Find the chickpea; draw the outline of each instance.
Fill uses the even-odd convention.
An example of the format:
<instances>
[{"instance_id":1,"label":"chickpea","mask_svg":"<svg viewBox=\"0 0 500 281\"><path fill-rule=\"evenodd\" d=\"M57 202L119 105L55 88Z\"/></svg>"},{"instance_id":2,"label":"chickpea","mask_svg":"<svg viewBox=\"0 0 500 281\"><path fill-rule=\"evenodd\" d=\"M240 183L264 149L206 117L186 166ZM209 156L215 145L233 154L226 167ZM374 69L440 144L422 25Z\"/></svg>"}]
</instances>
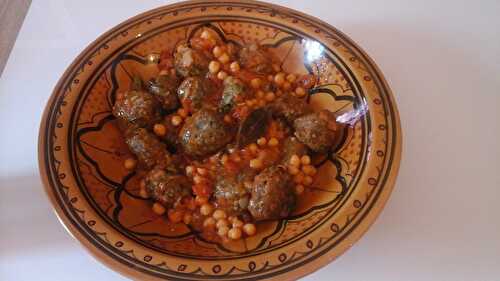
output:
<instances>
[{"instance_id":1,"label":"chickpea","mask_svg":"<svg viewBox=\"0 0 500 281\"><path fill-rule=\"evenodd\" d=\"M225 115L224 116L224 122L229 124L233 122L233 120L231 116L227 114Z\"/></svg>"},{"instance_id":2,"label":"chickpea","mask_svg":"<svg viewBox=\"0 0 500 281\"><path fill-rule=\"evenodd\" d=\"M262 84L262 80L259 78L255 78L250 81L251 87L255 89L259 89L260 88Z\"/></svg>"},{"instance_id":3,"label":"chickpea","mask_svg":"<svg viewBox=\"0 0 500 281\"><path fill-rule=\"evenodd\" d=\"M274 76L273 75L269 75L268 74L267 79L269 82L273 82L274 78Z\"/></svg>"},{"instance_id":4,"label":"chickpea","mask_svg":"<svg viewBox=\"0 0 500 281\"><path fill-rule=\"evenodd\" d=\"M173 223L178 223L182 221L183 219L184 214L182 211L178 210L177 210L172 209L168 210L168 219Z\"/></svg>"},{"instance_id":5,"label":"chickpea","mask_svg":"<svg viewBox=\"0 0 500 281\"><path fill-rule=\"evenodd\" d=\"M266 101L267 100L262 99L258 100L257 105L257 106L262 107L264 107L266 105Z\"/></svg>"},{"instance_id":6,"label":"chickpea","mask_svg":"<svg viewBox=\"0 0 500 281\"><path fill-rule=\"evenodd\" d=\"M153 125L153 130L156 135L160 137L165 136L166 132L166 127L162 124L158 124L160 123Z\"/></svg>"},{"instance_id":7,"label":"chickpea","mask_svg":"<svg viewBox=\"0 0 500 281\"><path fill-rule=\"evenodd\" d=\"M208 170L205 168L198 167L200 168L196 168L198 169L196 170L198 174L202 176L206 176L208 174Z\"/></svg>"},{"instance_id":8,"label":"chickpea","mask_svg":"<svg viewBox=\"0 0 500 281\"><path fill-rule=\"evenodd\" d=\"M267 139L264 137L262 137L257 140L257 144L262 147L263 145L264 147L267 143Z\"/></svg>"},{"instance_id":9,"label":"chickpea","mask_svg":"<svg viewBox=\"0 0 500 281\"><path fill-rule=\"evenodd\" d=\"M262 160L257 158L258 159L254 159L250 160L249 166L254 169L261 169L263 167L263 163Z\"/></svg>"},{"instance_id":10,"label":"chickpea","mask_svg":"<svg viewBox=\"0 0 500 281\"><path fill-rule=\"evenodd\" d=\"M239 71L240 70L240 66L238 62L236 61L235 61L230 64L230 68L231 72L233 72L234 73Z\"/></svg>"},{"instance_id":11,"label":"chickpea","mask_svg":"<svg viewBox=\"0 0 500 281\"><path fill-rule=\"evenodd\" d=\"M277 74L274 77L274 81L276 85L281 86L284 84L285 80L285 74L281 72Z\"/></svg>"},{"instance_id":12,"label":"chickpea","mask_svg":"<svg viewBox=\"0 0 500 281\"><path fill-rule=\"evenodd\" d=\"M287 91L291 89L291 83L287 81L285 81L282 87L283 89L283 90Z\"/></svg>"},{"instance_id":13,"label":"chickpea","mask_svg":"<svg viewBox=\"0 0 500 281\"><path fill-rule=\"evenodd\" d=\"M295 186L295 191L296 195L300 195L304 192L305 188L304 185L299 184Z\"/></svg>"},{"instance_id":14,"label":"chickpea","mask_svg":"<svg viewBox=\"0 0 500 281\"><path fill-rule=\"evenodd\" d=\"M296 175L300 172L298 168L299 167L293 166L289 166L288 168L288 172L292 175Z\"/></svg>"},{"instance_id":15,"label":"chickpea","mask_svg":"<svg viewBox=\"0 0 500 281\"><path fill-rule=\"evenodd\" d=\"M258 151L259 150L257 144L253 143L249 145L249 150L254 154L256 154Z\"/></svg>"},{"instance_id":16,"label":"chickpea","mask_svg":"<svg viewBox=\"0 0 500 281\"><path fill-rule=\"evenodd\" d=\"M221 56L223 52L222 48L219 46L215 46L212 51L212 52L214 56L215 57L217 58Z\"/></svg>"},{"instance_id":17,"label":"chickpea","mask_svg":"<svg viewBox=\"0 0 500 281\"><path fill-rule=\"evenodd\" d=\"M295 175L293 179L295 183L300 184L302 184L304 180L304 174L300 172L299 173Z\"/></svg>"},{"instance_id":18,"label":"chickpea","mask_svg":"<svg viewBox=\"0 0 500 281\"><path fill-rule=\"evenodd\" d=\"M214 211L212 215L216 220L225 219L226 217L227 216L225 211L223 210L218 209Z\"/></svg>"},{"instance_id":19,"label":"chickpea","mask_svg":"<svg viewBox=\"0 0 500 281\"><path fill-rule=\"evenodd\" d=\"M195 169L193 166L189 165L185 168L186 175L191 176L193 173Z\"/></svg>"},{"instance_id":20,"label":"chickpea","mask_svg":"<svg viewBox=\"0 0 500 281\"><path fill-rule=\"evenodd\" d=\"M241 238L242 234L242 232L240 228L231 228L227 233L229 238L233 240L237 240Z\"/></svg>"},{"instance_id":21,"label":"chickpea","mask_svg":"<svg viewBox=\"0 0 500 281\"><path fill-rule=\"evenodd\" d=\"M286 80L290 83L294 83L296 80L297 76L294 74L291 73L286 76Z\"/></svg>"},{"instance_id":22,"label":"chickpea","mask_svg":"<svg viewBox=\"0 0 500 281\"><path fill-rule=\"evenodd\" d=\"M295 167L299 167L300 165L300 161L301 161L299 156L295 154L293 155L292 155L289 161L290 165L291 165Z\"/></svg>"},{"instance_id":23,"label":"chickpea","mask_svg":"<svg viewBox=\"0 0 500 281\"><path fill-rule=\"evenodd\" d=\"M273 137L268 141L268 145L271 146L277 146L279 143L278 139Z\"/></svg>"},{"instance_id":24,"label":"chickpea","mask_svg":"<svg viewBox=\"0 0 500 281\"><path fill-rule=\"evenodd\" d=\"M305 89L301 87L297 87L295 90L295 93L297 97L303 97L307 94L306 93Z\"/></svg>"},{"instance_id":25,"label":"chickpea","mask_svg":"<svg viewBox=\"0 0 500 281\"><path fill-rule=\"evenodd\" d=\"M266 101L271 102L275 99L276 96L275 93L271 92L268 92L265 97Z\"/></svg>"},{"instance_id":26,"label":"chickpea","mask_svg":"<svg viewBox=\"0 0 500 281\"><path fill-rule=\"evenodd\" d=\"M200 37L204 39L212 39L213 37L210 31L206 30L205 30L201 33Z\"/></svg>"},{"instance_id":27,"label":"chickpea","mask_svg":"<svg viewBox=\"0 0 500 281\"><path fill-rule=\"evenodd\" d=\"M136 168L137 164L137 160L133 158L129 158L124 161L124 167L128 170L132 170Z\"/></svg>"},{"instance_id":28,"label":"chickpea","mask_svg":"<svg viewBox=\"0 0 500 281\"><path fill-rule=\"evenodd\" d=\"M221 67L221 65L219 61L211 61L209 64L208 69L209 67L209 72L213 74L214 74L218 73Z\"/></svg>"},{"instance_id":29,"label":"chickpea","mask_svg":"<svg viewBox=\"0 0 500 281\"><path fill-rule=\"evenodd\" d=\"M228 226L223 226L219 228L218 227L217 234L222 237L223 237L227 235L229 231L230 230Z\"/></svg>"},{"instance_id":30,"label":"chickpea","mask_svg":"<svg viewBox=\"0 0 500 281\"><path fill-rule=\"evenodd\" d=\"M166 211L165 207L159 203L154 203L152 207L153 212L158 215L163 215Z\"/></svg>"},{"instance_id":31,"label":"chickpea","mask_svg":"<svg viewBox=\"0 0 500 281\"><path fill-rule=\"evenodd\" d=\"M225 80L228 76L228 74L224 71L219 71L217 75L217 78L220 80Z\"/></svg>"},{"instance_id":32,"label":"chickpea","mask_svg":"<svg viewBox=\"0 0 500 281\"><path fill-rule=\"evenodd\" d=\"M309 165L311 162L311 160L309 156L307 155L305 155L301 157L301 164L304 165Z\"/></svg>"},{"instance_id":33,"label":"chickpea","mask_svg":"<svg viewBox=\"0 0 500 281\"><path fill-rule=\"evenodd\" d=\"M221 56L218 57L218 59L221 63L225 64L229 62L230 58L228 54L224 52Z\"/></svg>"},{"instance_id":34,"label":"chickpea","mask_svg":"<svg viewBox=\"0 0 500 281\"><path fill-rule=\"evenodd\" d=\"M228 220L224 218L217 220L216 227L218 228L225 227L223 226L227 227L229 224Z\"/></svg>"},{"instance_id":35,"label":"chickpea","mask_svg":"<svg viewBox=\"0 0 500 281\"><path fill-rule=\"evenodd\" d=\"M252 236L256 234L256 228L255 224L249 223L245 223L243 227L243 232L248 236Z\"/></svg>"},{"instance_id":36,"label":"chickpea","mask_svg":"<svg viewBox=\"0 0 500 281\"><path fill-rule=\"evenodd\" d=\"M305 176L303 182L304 185L306 186L310 186L313 182L313 178L310 176Z\"/></svg>"},{"instance_id":37,"label":"chickpea","mask_svg":"<svg viewBox=\"0 0 500 281\"><path fill-rule=\"evenodd\" d=\"M177 126L179 126L182 122L183 121L182 118L178 115L174 115L171 120L172 125Z\"/></svg>"},{"instance_id":38,"label":"chickpea","mask_svg":"<svg viewBox=\"0 0 500 281\"><path fill-rule=\"evenodd\" d=\"M313 176L317 173L317 169L314 166L310 165L306 165L302 167L302 170L305 174L309 176Z\"/></svg>"},{"instance_id":39,"label":"chickpea","mask_svg":"<svg viewBox=\"0 0 500 281\"><path fill-rule=\"evenodd\" d=\"M209 216L213 211L213 206L211 204L207 203L203 204L200 208L200 213L205 216Z\"/></svg>"},{"instance_id":40,"label":"chickpea","mask_svg":"<svg viewBox=\"0 0 500 281\"><path fill-rule=\"evenodd\" d=\"M215 227L216 222L214 218L212 217L208 217L204 220L203 225L203 227L207 228L211 228Z\"/></svg>"},{"instance_id":41,"label":"chickpea","mask_svg":"<svg viewBox=\"0 0 500 281\"><path fill-rule=\"evenodd\" d=\"M256 97L260 99L261 99L265 97L265 93L263 91L259 90L258 92L257 90Z\"/></svg>"},{"instance_id":42,"label":"chickpea","mask_svg":"<svg viewBox=\"0 0 500 281\"><path fill-rule=\"evenodd\" d=\"M234 220L233 218L232 224L233 228L241 228L243 225L244 224L240 219L236 218Z\"/></svg>"}]
</instances>

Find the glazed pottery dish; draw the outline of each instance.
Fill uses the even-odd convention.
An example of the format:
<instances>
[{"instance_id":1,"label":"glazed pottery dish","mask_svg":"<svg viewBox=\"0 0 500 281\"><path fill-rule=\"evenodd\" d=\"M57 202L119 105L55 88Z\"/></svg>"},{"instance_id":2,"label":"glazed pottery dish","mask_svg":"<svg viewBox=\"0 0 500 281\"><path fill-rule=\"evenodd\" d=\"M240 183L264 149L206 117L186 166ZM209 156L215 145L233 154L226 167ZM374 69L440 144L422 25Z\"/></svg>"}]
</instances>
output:
<instances>
[{"instance_id":1,"label":"glazed pottery dish","mask_svg":"<svg viewBox=\"0 0 500 281\"><path fill-rule=\"evenodd\" d=\"M45 109L39 134L39 165L46 192L60 220L73 236L98 260L127 277L142 280L294 280L313 272L338 257L362 236L383 209L394 185L400 162L402 137L398 113L392 93L375 63L348 37L324 22L294 10L261 2L260 1L187 1L155 9L125 21L99 37L78 56L60 79Z\"/></svg>"}]
</instances>

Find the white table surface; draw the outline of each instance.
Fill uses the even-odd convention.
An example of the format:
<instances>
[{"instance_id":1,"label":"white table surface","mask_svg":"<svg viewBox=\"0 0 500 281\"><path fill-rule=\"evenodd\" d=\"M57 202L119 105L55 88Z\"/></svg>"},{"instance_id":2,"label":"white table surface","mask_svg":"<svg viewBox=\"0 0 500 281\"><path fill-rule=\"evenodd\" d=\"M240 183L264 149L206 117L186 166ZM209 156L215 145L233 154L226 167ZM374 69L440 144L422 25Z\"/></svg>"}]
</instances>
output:
<instances>
[{"instance_id":1,"label":"white table surface","mask_svg":"<svg viewBox=\"0 0 500 281\"><path fill-rule=\"evenodd\" d=\"M398 181L388 204L374 225L354 247L334 262L303 280L500 280L500 35L500 1L317 1L274 1L318 17L340 29L361 45L380 66L395 94L399 107L404 135L403 157ZM65 69L83 48L99 35L120 22L138 13L173 1L142 0L90 1L34 0L0 81L0 280L125 280L121 276L96 261L67 234L56 218L43 191L38 173L36 144L41 113L54 85Z\"/></svg>"}]
</instances>

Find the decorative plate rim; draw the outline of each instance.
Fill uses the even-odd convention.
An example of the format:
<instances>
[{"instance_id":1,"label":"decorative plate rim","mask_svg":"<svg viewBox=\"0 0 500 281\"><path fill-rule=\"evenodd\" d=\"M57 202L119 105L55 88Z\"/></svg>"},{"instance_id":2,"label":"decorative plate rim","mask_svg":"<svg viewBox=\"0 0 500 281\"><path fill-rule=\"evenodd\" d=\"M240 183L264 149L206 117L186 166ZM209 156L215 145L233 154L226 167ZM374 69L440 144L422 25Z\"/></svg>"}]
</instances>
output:
<instances>
[{"instance_id":1,"label":"decorative plate rim","mask_svg":"<svg viewBox=\"0 0 500 281\"><path fill-rule=\"evenodd\" d=\"M110 256L105 254L99 246L86 239L69 218L68 218L53 192L48 174L50 172L45 165L47 161L46 141L48 137L46 131L50 125L48 122L52 107L60 95L58 89L67 87L69 85L63 85L65 79L79 67L79 62L84 58L104 40L108 38L129 24L161 11L194 4L214 4L218 3L231 4L249 4L290 14L304 18L317 24L327 30L333 31L357 51L370 66L385 91L393 121L393 132L395 136L392 160L383 189L377 198L375 198L372 207L361 220L357 226L334 248L330 249L305 266L299 267L281 274L280 277L287 279L296 279L319 269L341 255L363 235L374 222L384 207L393 189L399 169L402 150L402 134L399 114L392 91L377 65L360 47L347 36L332 26L316 18L289 8L259 1L247 0L240 1L234 0L227 1L217 0L208 1L194 0L192 1L185 1L159 7L142 13L126 20L102 34L84 49L73 61L58 81L48 101L43 114L39 130L38 149L38 160L40 172L46 193L58 218L69 234L82 244L86 250L97 259L110 267L131 278L145 278L160 279L159 277L140 272L140 268L135 269L130 267Z\"/></svg>"}]
</instances>

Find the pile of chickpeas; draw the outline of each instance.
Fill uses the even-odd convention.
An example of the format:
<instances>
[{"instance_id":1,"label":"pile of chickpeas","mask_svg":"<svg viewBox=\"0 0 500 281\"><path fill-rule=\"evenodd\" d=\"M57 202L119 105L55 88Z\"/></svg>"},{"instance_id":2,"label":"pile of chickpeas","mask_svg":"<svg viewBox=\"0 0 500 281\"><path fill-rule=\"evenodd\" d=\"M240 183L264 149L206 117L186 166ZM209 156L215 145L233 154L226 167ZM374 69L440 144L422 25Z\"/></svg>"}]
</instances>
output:
<instances>
[{"instance_id":1,"label":"pile of chickpeas","mask_svg":"<svg viewBox=\"0 0 500 281\"><path fill-rule=\"evenodd\" d=\"M314 180L313 177L317 174L317 170L311 163L311 159L309 155L304 155L301 157L295 154L290 159L288 165L288 170L289 174L293 176L293 180L295 184L295 191L298 196L303 193L306 187L311 186Z\"/></svg>"},{"instance_id":2,"label":"pile of chickpeas","mask_svg":"<svg viewBox=\"0 0 500 281\"><path fill-rule=\"evenodd\" d=\"M204 216L203 225L205 229L214 231L224 240L226 239L237 240L241 238L244 233L247 236L253 236L256 232L256 226L252 223L245 223L235 216L228 216L225 211L221 209L217 209L209 202L208 197L197 195L195 198L195 202L199 209L200 214ZM200 185L207 184L211 181L210 176L210 169L200 167L196 168L193 166L186 166L186 175L191 176L195 185ZM233 153L232 159L235 159L237 154Z\"/></svg>"},{"instance_id":3,"label":"pile of chickpeas","mask_svg":"<svg viewBox=\"0 0 500 281\"><path fill-rule=\"evenodd\" d=\"M249 108L256 108L265 106L268 103L272 102L278 97L282 95L286 92L294 96L301 98L305 96L307 92L305 88L294 84L297 80L297 75L292 73L286 73L282 71L281 66L277 64L273 64L273 70L277 73L274 75L268 75L267 78L268 82L274 83L278 88L275 92L271 91L265 92L260 89L264 83L263 78L254 78L250 80L250 87L255 90L255 98L246 100L244 103L238 106L245 106ZM208 30L204 30L201 34L200 37L207 40L213 44L212 53L215 58L215 60L210 61L208 68L210 73L221 80L225 80L231 74L229 73L236 74L241 70L240 64L236 61L231 61L230 56L227 51L227 46L223 44L219 45L216 45L217 42L212 32ZM230 115L225 115L224 120L229 123L233 122Z\"/></svg>"},{"instance_id":4,"label":"pile of chickpeas","mask_svg":"<svg viewBox=\"0 0 500 281\"><path fill-rule=\"evenodd\" d=\"M256 228L255 224L251 223L245 223L236 216L228 216L224 210L219 209L215 209L210 203L206 203L200 207L200 212L205 218L203 222L203 227L207 229L213 230L224 240L228 238L232 240L236 240L241 239L244 233L247 236L252 236L256 234Z\"/></svg>"}]
</instances>

